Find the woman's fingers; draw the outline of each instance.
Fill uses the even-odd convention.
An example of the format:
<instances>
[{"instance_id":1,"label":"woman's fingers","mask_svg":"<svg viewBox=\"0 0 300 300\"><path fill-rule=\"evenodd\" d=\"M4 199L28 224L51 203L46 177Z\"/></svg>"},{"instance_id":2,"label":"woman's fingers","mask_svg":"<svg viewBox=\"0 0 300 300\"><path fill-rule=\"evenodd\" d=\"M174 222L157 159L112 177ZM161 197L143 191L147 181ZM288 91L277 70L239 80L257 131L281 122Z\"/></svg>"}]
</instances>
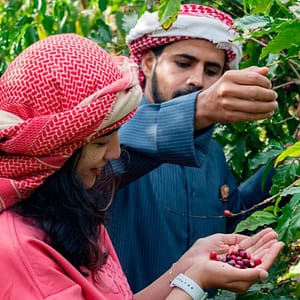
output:
<instances>
[{"instance_id":1,"label":"woman's fingers","mask_svg":"<svg viewBox=\"0 0 300 300\"><path fill-rule=\"evenodd\" d=\"M255 235L241 241L239 245L241 248L248 249L248 251L254 252L262 247L266 247L267 243L271 241L276 241L277 239L278 234L271 228L266 228L256 234Z\"/></svg>"},{"instance_id":2,"label":"woman's fingers","mask_svg":"<svg viewBox=\"0 0 300 300\"><path fill-rule=\"evenodd\" d=\"M214 271L214 277L212 277L210 287L224 289L232 291L238 293L242 293L248 290L251 285L257 281L266 278L268 275L267 271L263 268L259 268L239 269L232 266L226 263L219 262L215 262ZM215 279L217 275L219 279L216 281Z\"/></svg>"},{"instance_id":3,"label":"woman's fingers","mask_svg":"<svg viewBox=\"0 0 300 300\"><path fill-rule=\"evenodd\" d=\"M271 248L268 249L268 251L266 251L262 258L262 263L260 267L264 268L266 270L270 269L270 268L274 263L280 252L284 246L284 243L282 242L276 242L278 243L274 243Z\"/></svg>"}]
</instances>

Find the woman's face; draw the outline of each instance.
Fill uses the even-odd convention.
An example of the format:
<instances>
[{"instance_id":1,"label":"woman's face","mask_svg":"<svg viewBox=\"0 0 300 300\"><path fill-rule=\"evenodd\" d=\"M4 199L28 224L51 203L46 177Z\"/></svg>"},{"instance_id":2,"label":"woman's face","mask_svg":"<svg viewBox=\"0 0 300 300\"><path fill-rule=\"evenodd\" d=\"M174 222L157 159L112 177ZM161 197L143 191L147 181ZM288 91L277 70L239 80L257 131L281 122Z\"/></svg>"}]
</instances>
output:
<instances>
[{"instance_id":1,"label":"woman's face","mask_svg":"<svg viewBox=\"0 0 300 300\"><path fill-rule=\"evenodd\" d=\"M78 162L76 170L84 185L87 189L92 188L96 181L96 177L100 175L102 168L107 164L108 160L117 159L120 155L120 147L118 135L118 131L114 131L106 135L100 137L89 143L83 147L80 158Z\"/></svg>"}]
</instances>

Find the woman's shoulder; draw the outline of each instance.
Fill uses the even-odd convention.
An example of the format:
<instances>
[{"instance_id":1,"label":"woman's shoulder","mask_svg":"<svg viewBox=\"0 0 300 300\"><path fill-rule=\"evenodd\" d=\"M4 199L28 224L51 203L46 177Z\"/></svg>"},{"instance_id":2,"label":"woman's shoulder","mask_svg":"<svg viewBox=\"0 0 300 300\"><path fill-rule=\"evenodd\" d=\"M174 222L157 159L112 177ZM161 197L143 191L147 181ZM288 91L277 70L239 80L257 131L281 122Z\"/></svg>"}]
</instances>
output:
<instances>
[{"instance_id":1,"label":"woman's shoulder","mask_svg":"<svg viewBox=\"0 0 300 300\"><path fill-rule=\"evenodd\" d=\"M5 211L0 214L0 221L1 235L5 234L8 240L15 238L17 238L19 242L24 242L28 239L43 239L44 235L43 231L39 230L37 226L35 226L32 220L28 218L25 218L19 215L12 211Z\"/></svg>"},{"instance_id":2,"label":"woman's shoulder","mask_svg":"<svg viewBox=\"0 0 300 300\"><path fill-rule=\"evenodd\" d=\"M65 273L64 269L72 269L77 275L77 270L56 251L48 244L44 234L30 219L26 219L10 211L7 211L0 214L0 226L1 230L0 249L0 269L5 271L0 274L0 299L4 299L7 295L11 296L16 294L16 289L25 294L24 299L45 299L51 295L67 292L74 287L76 292L76 284ZM2 280L5 273L8 280ZM29 298L25 297L27 292ZM75 291L71 290L72 294Z\"/></svg>"},{"instance_id":3,"label":"woman's shoulder","mask_svg":"<svg viewBox=\"0 0 300 300\"><path fill-rule=\"evenodd\" d=\"M29 238L30 234L29 235L30 228L24 223L23 225L23 220L13 212L9 211L5 211L0 214L0 226L1 230L0 249L0 254L1 258L0 263L0 269L4 271L0 274L0 298L3 299L6 297L17 297L17 295L25 299L27 297L27 293L31 294L31 299L38 299L39 290L36 285L31 269L30 261L27 256L24 250L30 248ZM34 231L34 227L30 230Z\"/></svg>"},{"instance_id":4,"label":"woman's shoulder","mask_svg":"<svg viewBox=\"0 0 300 300\"><path fill-rule=\"evenodd\" d=\"M13 259L22 263L20 260L25 259L27 255L23 255L28 253L35 252L34 247L35 241L40 243L44 238L44 233L31 223L15 213L11 211L5 211L0 214L0 226L1 230L0 249L0 257L7 257L7 259L11 261ZM4 263L1 259L2 263L0 264Z\"/></svg>"}]
</instances>

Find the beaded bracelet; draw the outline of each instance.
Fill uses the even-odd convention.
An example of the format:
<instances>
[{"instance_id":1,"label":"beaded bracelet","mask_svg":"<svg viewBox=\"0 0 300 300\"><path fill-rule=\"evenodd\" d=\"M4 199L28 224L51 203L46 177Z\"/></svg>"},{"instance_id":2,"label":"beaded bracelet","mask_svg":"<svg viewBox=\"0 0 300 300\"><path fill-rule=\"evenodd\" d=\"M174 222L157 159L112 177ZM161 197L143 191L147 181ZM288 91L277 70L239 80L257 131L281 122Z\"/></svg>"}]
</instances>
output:
<instances>
[{"instance_id":1,"label":"beaded bracelet","mask_svg":"<svg viewBox=\"0 0 300 300\"><path fill-rule=\"evenodd\" d=\"M174 270L176 263L177 262L173 263L168 273L169 278L169 282L171 285L172 280L174 279L173 276Z\"/></svg>"}]
</instances>

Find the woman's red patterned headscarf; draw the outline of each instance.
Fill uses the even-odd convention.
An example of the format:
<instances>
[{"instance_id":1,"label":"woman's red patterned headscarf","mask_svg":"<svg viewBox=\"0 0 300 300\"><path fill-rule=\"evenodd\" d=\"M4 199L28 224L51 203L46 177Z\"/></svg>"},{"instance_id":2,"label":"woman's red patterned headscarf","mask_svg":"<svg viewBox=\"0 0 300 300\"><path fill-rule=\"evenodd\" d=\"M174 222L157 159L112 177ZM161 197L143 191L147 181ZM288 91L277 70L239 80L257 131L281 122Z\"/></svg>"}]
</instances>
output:
<instances>
[{"instance_id":1,"label":"woman's red patterned headscarf","mask_svg":"<svg viewBox=\"0 0 300 300\"><path fill-rule=\"evenodd\" d=\"M164 29L159 22L158 16L157 12L151 13L145 12L139 20L136 25L129 33L126 39L128 45L133 59L139 66L144 53L149 49L166 44L187 39L196 38L205 39L214 43L217 47L226 51L227 57L226 69L237 69L242 55L241 43L236 40L239 35L234 28L234 23L232 18L228 15L214 8L195 4L182 4L176 20L168 30ZM142 85L143 85L144 76L141 68L138 75Z\"/></svg>"},{"instance_id":2,"label":"woman's red patterned headscarf","mask_svg":"<svg viewBox=\"0 0 300 300\"><path fill-rule=\"evenodd\" d=\"M46 178L60 168L75 151L90 141L113 129L118 127L132 116L141 96L141 89L138 83L136 64L124 57L113 57L109 55L100 47L92 41L74 34L60 34L49 37L34 44L24 51L14 60L0 79L0 210L28 196L35 189L44 182Z\"/></svg>"}]
</instances>

